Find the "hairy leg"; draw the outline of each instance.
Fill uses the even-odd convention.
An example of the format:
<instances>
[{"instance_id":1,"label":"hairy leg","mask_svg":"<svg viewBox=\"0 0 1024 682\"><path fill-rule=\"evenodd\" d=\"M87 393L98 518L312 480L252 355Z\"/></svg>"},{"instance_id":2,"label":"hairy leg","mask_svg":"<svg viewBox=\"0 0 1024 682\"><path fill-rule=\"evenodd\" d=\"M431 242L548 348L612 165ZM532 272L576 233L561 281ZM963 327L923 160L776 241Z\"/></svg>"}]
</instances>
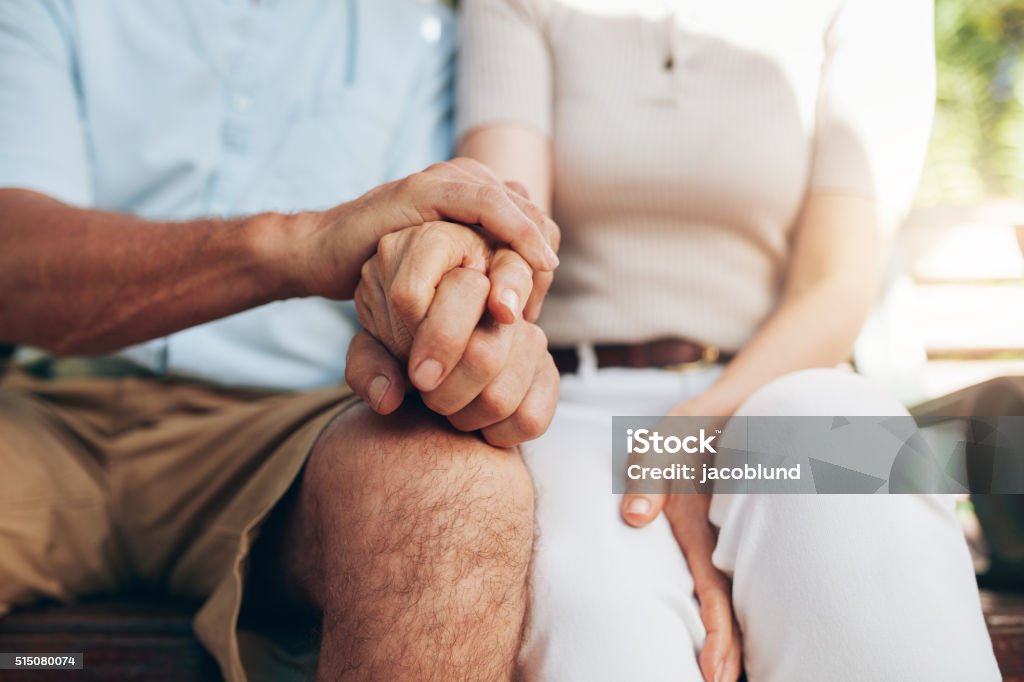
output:
<instances>
[{"instance_id":1,"label":"hairy leg","mask_svg":"<svg viewBox=\"0 0 1024 682\"><path fill-rule=\"evenodd\" d=\"M284 512L268 530L255 558L265 576L268 563L273 564L287 594L312 608L321 620L322 636L318 680L510 680L524 625L534 526L532 482L518 452L494 448L475 437L455 432L420 406L405 408L397 414L382 418L360 405L339 416L323 433Z\"/></svg>"}]
</instances>

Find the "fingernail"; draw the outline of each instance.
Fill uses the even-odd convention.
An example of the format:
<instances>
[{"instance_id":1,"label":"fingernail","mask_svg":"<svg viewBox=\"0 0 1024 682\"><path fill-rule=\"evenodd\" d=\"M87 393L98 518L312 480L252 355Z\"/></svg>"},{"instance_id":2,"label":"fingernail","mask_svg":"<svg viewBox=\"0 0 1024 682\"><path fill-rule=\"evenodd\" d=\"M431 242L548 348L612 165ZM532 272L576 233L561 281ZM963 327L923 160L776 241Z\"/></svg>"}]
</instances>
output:
<instances>
[{"instance_id":1,"label":"fingernail","mask_svg":"<svg viewBox=\"0 0 1024 682\"><path fill-rule=\"evenodd\" d=\"M517 293L511 289L506 289L501 294L499 298L500 303L510 311L512 312L514 318L518 319L520 312L520 299Z\"/></svg>"},{"instance_id":2,"label":"fingernail","mask_svg":"<svg viewBox=\"0 0 1024 682\"><path fill-rule=\"evenodd\" d=\"M627 513L632 515L647 516L651 509L651 504L648 499L641 497L636 497L631 499L627 506Z\"/></svg>"},{"instance_id":3,"label":"fingernail","mask_svg":"<svg viewBox=\"0 0 1024 682\"><path fill-rule=\"evenodd\" d=\"M416 369L412 378L418 387L422 390L430 390L434 388L439 381L443 371L443 366L437 360L431 359L426 359L419 364Z\"/></svg>"},{"instance_id":4,"label":"fingernail","mask_svg":"<svg viewBox=\"0 0 1024 682\"><path fill-rule=\"evenodd\" d=\"M550 245L545 245L546 251L546 257L548 264L552 269L556 268L559 264L559 259L556 253Z\"/></svg>"},{"instance_id":5,"label":"fingernail","mask_svg":"<svg viewBox=\"0 0 1024 682\"><path fill-rule=\"evenodd\" d=\"M377 375L370 383L368 387L368 395L374 409L378 409L386 395L391 383L390 379L384 375Z\"/></svg>"}]
</instances>

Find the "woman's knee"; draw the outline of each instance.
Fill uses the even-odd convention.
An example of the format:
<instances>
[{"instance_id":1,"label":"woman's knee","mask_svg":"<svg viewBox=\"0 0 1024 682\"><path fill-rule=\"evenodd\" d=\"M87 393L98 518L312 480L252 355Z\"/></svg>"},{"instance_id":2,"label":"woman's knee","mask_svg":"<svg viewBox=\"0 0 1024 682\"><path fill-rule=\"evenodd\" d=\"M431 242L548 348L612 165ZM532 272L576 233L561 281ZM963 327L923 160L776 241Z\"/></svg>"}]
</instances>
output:
<instances>
[{"instance_id":1,"label":"woman's knee","mask_svg":"<svg viewBox=\"0 0 1024 682\"><path fill-rule=\"evenodd\" d=\"M796 371L775 379L754 392L735 413L739 416L814 416L818 415L873 416L907 415L906 408L871 380L846 370L821 368Z\"/></svg>"}]
</instances>

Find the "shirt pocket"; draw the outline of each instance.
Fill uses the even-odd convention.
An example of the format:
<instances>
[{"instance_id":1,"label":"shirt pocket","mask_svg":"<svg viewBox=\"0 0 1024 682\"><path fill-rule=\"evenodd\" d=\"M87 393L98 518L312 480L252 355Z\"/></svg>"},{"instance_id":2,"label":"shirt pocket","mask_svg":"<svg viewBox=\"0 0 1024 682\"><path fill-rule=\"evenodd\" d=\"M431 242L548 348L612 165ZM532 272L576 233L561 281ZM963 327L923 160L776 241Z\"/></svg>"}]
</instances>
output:
<instances>
[{"instance_id":1,"label":"shirt pocket","mask_svg":"<svg viewBox=\"0 0 1024 682\"><path fill-rule=\"evenodd\" d=\"M359 85L352 85L331 93L319 96L314 104L296 107L282 137L274 166L274 186L286 196L288 204L309 209L323 209L357 197L385 180L397 121L394 110L375 88Z\"/></svg>"}]
</instances>

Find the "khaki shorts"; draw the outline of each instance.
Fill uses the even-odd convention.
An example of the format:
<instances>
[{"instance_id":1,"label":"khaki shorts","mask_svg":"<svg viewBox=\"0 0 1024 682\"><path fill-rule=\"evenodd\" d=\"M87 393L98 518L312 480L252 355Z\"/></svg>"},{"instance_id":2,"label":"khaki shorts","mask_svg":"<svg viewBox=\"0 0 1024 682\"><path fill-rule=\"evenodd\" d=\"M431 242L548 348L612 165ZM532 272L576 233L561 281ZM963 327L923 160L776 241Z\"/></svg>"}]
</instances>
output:
<instances>
[{"instance_id":1,"label":"khaki shorts","mask_svg":"<svg viewBox=\"0 0 1024 682\"><path fill-rule=\"evenodd\" d=\"M261 524L297 478L321 430L335 416L357 401L345 385L296 395L224 389L185 380L138 377L41 380L19 369L9 371L0 386L0 616L16 606L44 598L68 601L87 594L137 588L154 589L205 600L193 623L197 634L230 680L261 679L267 675L266 656L237 630L249 552Z\"/></svg>"}]
</instances>

